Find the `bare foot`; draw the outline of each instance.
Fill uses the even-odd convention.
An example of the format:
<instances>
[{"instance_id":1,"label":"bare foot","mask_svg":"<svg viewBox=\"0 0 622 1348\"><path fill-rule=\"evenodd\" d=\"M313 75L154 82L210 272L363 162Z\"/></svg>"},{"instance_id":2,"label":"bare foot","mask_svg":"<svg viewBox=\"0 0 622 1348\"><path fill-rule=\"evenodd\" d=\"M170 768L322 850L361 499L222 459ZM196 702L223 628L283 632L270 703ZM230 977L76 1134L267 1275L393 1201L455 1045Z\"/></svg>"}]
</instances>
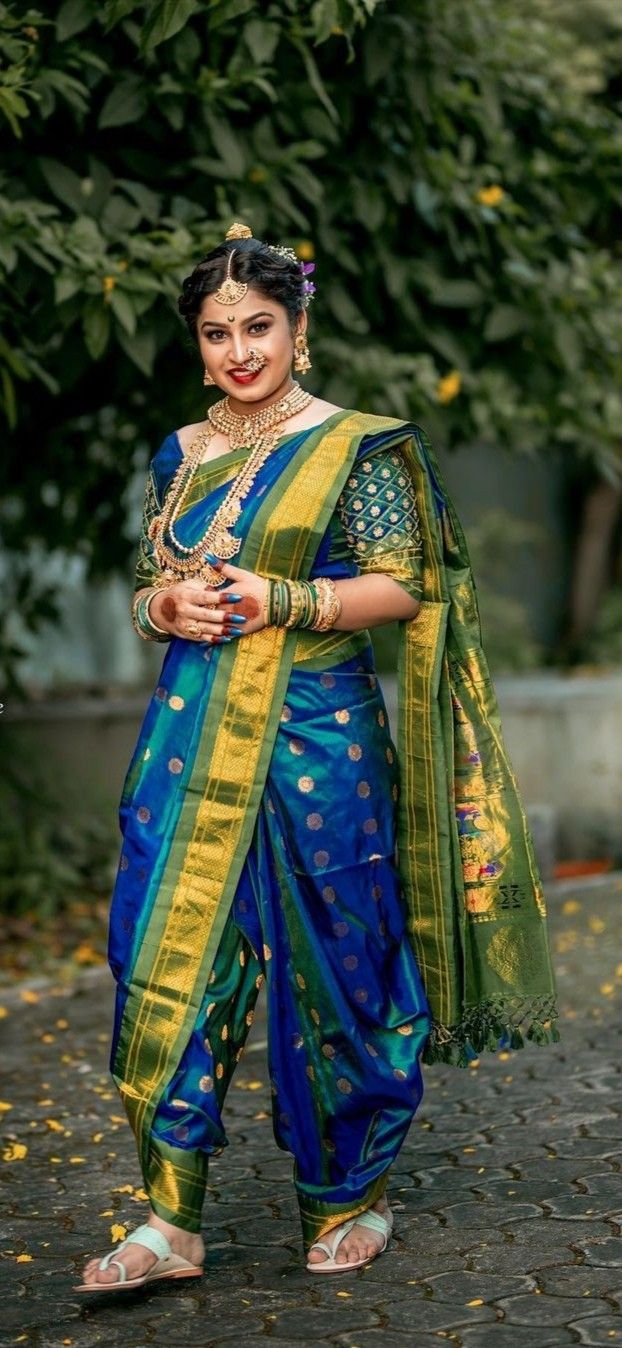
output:
<instances>
[{"instance_id":1,"label":"bare foot","mask_svg":"<svg viewBox=\"0 0 622 1348\"><path fill-rule=\"evenodd\" d=\"M203 1264L205 1248L201 1234L188 1232L163 1220L151 1210L147 1224L162 1232L169 1242L173 1251L197 1265ZM157 1256L147 1247L136 1242L126 1246L119 1257L125 1266L128 1281L143 1275L157 1262ZM83 1270L83 1283L109 1283L119 1281L120 1271L119 1266L113 1263L106 1269L99 1269L99 1256L88 1261Z\"/></svg>"},{"instance_id":2,"label":"bare foot","mask_svg":"<svg viewBox=\"0 0 622 1348\"><path fill-rule=\"evenodd\" d=\"M352 1261L370 1259L382 1248L384 1242L380 1233L356 1223L338 1247L335 1257L335 1263L346 1263ZM308 1263L320 1263L325 1261L327 1257L325 1253L320 1250L311 1249L308 1255ZM385 1196L376 1203L372 1205L372 1209L382 1214L388 1212L388 1203ZM331 1231L323 1238L330 1247L331 1244Z\"/></svg>"}]
</instances>

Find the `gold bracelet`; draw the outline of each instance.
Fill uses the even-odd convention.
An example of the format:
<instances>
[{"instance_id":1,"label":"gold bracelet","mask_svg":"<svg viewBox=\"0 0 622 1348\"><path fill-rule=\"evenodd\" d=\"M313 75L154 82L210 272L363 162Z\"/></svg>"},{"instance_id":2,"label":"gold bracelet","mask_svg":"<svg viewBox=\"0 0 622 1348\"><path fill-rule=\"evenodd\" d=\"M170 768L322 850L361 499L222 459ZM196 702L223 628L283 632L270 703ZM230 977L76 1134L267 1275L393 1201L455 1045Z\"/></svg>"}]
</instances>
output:
<instances>
[{"instance_id":1,"label":"gold bracelet","mask_svg":"<svg viewBox=\"0 0 622 1348\"><path fill-rule=\"evenodd\" d=\"M311 630L320 631L326 631L332 628L340 615L342 608L342 603L336 591L334 582L328 577L314 578L313 583L316 587L319 595L318 614L315 620L311 626Z\"/></svg>"}]
</instances>

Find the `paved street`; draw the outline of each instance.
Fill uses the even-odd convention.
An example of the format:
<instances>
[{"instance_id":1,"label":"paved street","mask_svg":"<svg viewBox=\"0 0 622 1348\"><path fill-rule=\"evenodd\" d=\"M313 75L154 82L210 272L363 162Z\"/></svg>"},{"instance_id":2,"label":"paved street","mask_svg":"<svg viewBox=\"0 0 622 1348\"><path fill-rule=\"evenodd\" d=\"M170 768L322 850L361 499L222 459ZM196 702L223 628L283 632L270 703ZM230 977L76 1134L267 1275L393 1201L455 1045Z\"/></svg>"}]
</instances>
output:
<instances>
[{"instance_id":1,"label":"paved street","mask_svg":"<svg viewBox=\"0 0 622 1348\"><path fill-rule=\"evenodd\" d=\"M85 1299L70 1291L83 1258L108 1249L112 1228L138 1225L146 1216L133 1140L107 1069L112 997L108 971L85 976L79 989L16 990L3 997L2 1141L0 1175L4 1183L2 1345L144 1348L201 1348L266 1343L352 1348L422 1348L446 1341L459 1348L555 1348L565 1344L622 1345L622 1025L622 876L576 888L549 886L549 908L562 1009L561 1044L484 1057L471 1069L427 1067L425 1096L388 1190L396 1215L396 1237L385 1255L358 1273L315 1280L302 1269L298 1222L289 1178L291 1162L272 1142L261 1019L230 1090L228 1116L230 1148L213 1162L203 1232L209 1243L205 1279Z\"/></svg>"}]
</instances>

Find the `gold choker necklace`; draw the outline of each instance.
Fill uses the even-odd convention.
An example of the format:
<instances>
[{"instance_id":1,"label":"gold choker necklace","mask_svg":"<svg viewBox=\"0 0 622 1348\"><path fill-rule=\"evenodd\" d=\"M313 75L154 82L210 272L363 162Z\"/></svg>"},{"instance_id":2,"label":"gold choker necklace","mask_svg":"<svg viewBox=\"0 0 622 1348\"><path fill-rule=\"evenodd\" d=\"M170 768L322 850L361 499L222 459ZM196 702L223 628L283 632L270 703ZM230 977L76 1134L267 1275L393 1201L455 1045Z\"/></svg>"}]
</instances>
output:
<instances>
[{"instance_id":1,"label":"gold choker necklace","mask_svg":"<svg viewBox=\"0 0 622 1348\"><path fill-rule=\"evenodd\" d=\"M296 384L282 399L244 417L232 411L228 396L208 410L209 428L199 433L182 459L167 493L162 512L151 523L149 533L161 574L154 583L159 588L193 576L199 576L212 586L221 585L222 577L207 560L206 553L228 561L239 552L242 541L229 532L241 514L242 502L251 490L257 474L281 436L284 421L309 405L313 396ZM218 431L228 436L231 450L249 446L250 452L199 542L191 547L184 546L176 536L174 529L207 445ZM166 533L173 546L165 542Z\"/></svg>"},{"instance_id":2,"label":"gold choker necklace","mask_svg":"<svg viewBox=\"0 0 622 1348\"><path fill-rule=\"evenodd\" d=\"M225 397L208 410L207 417L213 427L228 437L231 450L254 445L258 439L307 406L312 400L312 395L295 383L290 391L278 401L265 407L258 412L240 415L232 410L229 397Z\"/></svg>"}]
</instances>

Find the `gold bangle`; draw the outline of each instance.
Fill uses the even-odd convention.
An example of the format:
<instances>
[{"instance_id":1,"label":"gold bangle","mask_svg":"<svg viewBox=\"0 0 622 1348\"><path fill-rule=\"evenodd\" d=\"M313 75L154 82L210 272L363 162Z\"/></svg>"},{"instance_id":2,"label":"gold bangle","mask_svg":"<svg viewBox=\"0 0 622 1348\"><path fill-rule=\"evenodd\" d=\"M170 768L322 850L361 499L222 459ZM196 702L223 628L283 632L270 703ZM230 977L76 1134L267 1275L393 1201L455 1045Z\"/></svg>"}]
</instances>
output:
<instances>
[{"instance_id":1,"label":"gold bangle","mask_svg":"<svg viewBox=\"0 0 622 1348\"><path fill-rule=\"evenodd\" d=\"M319 600L317 617L311 626L314 631L327 631L333 627L341 612L342 604L336 590L334 582L328 577L314 578L314 584L318 590Z\"/></svg>"}]
</instances>

